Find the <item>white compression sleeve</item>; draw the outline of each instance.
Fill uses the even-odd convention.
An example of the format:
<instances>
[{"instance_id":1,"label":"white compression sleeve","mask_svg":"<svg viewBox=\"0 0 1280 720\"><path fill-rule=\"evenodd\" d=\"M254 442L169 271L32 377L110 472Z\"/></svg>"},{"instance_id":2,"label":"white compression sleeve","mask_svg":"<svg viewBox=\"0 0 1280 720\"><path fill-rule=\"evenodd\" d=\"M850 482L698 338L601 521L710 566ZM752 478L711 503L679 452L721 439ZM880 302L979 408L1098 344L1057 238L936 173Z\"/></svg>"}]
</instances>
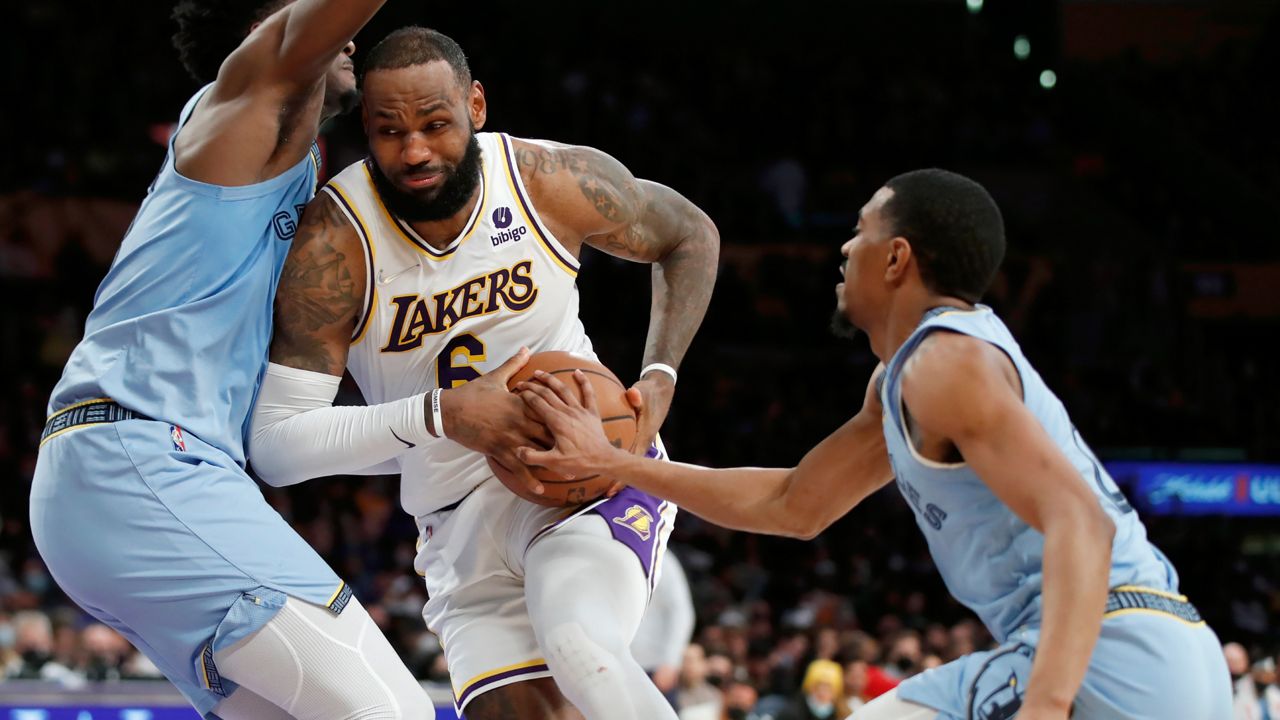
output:
<instances>
[{"instance_id":1,"label":"white compression sleeve","mask_svg":"<svg viewBox=\"0 0 1280 720\"><path fill-rule=\"evenodd\" d=\"M341 379L335 376L270 363L263 379L251 423L249 455L253 468L265 482L278 487L297 483L311 478L339 474L367 474L373 465L380 471L388 466L382 464L409 448L433 440L426 428L424 394L370 406L333 406Z\"/></svg>"}]
</instances>

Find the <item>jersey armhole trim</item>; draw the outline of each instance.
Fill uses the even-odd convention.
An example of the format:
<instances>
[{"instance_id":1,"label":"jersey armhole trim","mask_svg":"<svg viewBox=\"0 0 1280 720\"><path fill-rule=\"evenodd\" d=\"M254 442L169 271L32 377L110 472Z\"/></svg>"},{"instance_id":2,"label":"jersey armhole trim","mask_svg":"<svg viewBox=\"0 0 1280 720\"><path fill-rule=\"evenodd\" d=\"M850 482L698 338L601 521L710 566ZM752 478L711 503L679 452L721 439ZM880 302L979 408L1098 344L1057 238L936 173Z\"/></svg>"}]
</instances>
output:
<instances>
[{"instance_id":1,"label":"jersey armhole trim","mask_svg":"<svg viewBox=\"0 0 1280 720\"><path fill-rule=\"evenodd\" d=\"M516 199L518 209L534 232L544 250L552 261L571 276L576 278L579 270L579 263L560 243L541 221L533 207L529 194L518 171L512 142L506 134L498 133L497 136L502 146L504 163L507 171L507 178L512 194Z\"/></svg>"}]
</instances>

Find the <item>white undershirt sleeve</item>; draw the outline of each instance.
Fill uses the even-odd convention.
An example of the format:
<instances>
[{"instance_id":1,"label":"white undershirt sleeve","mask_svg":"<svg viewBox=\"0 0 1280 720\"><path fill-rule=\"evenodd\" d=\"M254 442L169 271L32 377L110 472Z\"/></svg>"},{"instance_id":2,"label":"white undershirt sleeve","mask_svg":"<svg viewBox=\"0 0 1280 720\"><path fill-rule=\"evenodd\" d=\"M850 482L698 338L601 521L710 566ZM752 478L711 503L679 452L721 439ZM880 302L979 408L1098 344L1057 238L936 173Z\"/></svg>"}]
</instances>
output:
<instances>
[{"instance_id":1,"label":"white undershirt sleeve","mask_svg":"<svg viewBox=\"0 0 1280 720\"><path fill-rule=\"evenodd\" d=\"M294 484L316 477L344 474L376 474L396 471L395 457L409 448L434 440L426 430L424 394L370 406L332 406L342 378L326 374L270 363L262 381L250 428L249 457L255 471L262 480L276 487Z\"/></svg>"}]
</instances>

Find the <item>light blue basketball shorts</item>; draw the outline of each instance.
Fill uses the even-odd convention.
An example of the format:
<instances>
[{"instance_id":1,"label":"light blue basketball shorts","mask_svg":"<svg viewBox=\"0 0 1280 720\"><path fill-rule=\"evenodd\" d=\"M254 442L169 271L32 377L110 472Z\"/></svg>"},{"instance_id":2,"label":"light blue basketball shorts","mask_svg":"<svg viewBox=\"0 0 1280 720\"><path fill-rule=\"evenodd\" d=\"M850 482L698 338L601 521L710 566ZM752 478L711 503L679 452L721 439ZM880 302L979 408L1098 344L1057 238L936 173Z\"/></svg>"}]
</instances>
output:
<instances>
[{"instance_id":1,"label":"light blue basketball shorts","mask_svg":"<svg viewBox=\"0 0 1280 720\"><path fill-rule=\"evenodd\" d=\"M1148 605L1165 605L1177 613L1126 605L1107 614L1071 716L1075 720L1232 720L1232 690L1219 639L1182 596L1140 588L1118 588L1110 597L1128 596ZM1014 718L1025 694L1040 633L1039 627L1020 630L995 650L973 653L904 681L898 688L899 698L939 710L939 720L1005 720Z\"/></svg>"},{"instance_id":2,"label":"light blue basketball shorts","mask_svg":"<svg viewBox=\"0 0 1280 720\"><path fill-rule=\"evenodd\" d=\"M351 597L351 590L266 501L253 480L228 455L168 423L134 419L76 427L49 437L41 446L33 481L30 505L31 533L50 572L67 594L92 615L120 632L152 660L204 716L238 686L219 675L213 661L215 654L260 629L291 596L341 612Z\"/></svg>"}]
</instances>

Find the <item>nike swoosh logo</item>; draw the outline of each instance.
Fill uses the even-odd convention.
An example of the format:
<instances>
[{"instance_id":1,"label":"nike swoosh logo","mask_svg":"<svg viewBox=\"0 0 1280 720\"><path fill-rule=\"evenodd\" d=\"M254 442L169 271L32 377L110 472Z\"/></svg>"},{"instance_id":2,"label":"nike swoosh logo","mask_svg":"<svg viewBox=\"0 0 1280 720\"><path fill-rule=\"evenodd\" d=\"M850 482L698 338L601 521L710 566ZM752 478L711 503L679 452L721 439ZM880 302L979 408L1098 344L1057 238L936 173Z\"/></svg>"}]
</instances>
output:
<instances>
[{"instance_id":1,"label":"nike swoosh logo","mask_svg":"<svg viewBox=\"0 0 1280 720\"><path fill-rule=\"evenodd\" d=\"M420 263L415 263L415 264L405 268L397 272L389 274L385 274L383 270L380 269L378 275L378 285L386 285L405 273L416 268L420 267Z\"/></svg>"},{"instance_id":2,"label":"nike swoosh logo","mask_svg":"<svg viewBox=\"0 0 1280 720\"><path fill-rule=\"evenodd\" d=\"M415 448L416 444L403 439L397 435L393 429L389 427L389 429L394 437L401 442L408 448Z\"/></svg>"}]
</instances>

